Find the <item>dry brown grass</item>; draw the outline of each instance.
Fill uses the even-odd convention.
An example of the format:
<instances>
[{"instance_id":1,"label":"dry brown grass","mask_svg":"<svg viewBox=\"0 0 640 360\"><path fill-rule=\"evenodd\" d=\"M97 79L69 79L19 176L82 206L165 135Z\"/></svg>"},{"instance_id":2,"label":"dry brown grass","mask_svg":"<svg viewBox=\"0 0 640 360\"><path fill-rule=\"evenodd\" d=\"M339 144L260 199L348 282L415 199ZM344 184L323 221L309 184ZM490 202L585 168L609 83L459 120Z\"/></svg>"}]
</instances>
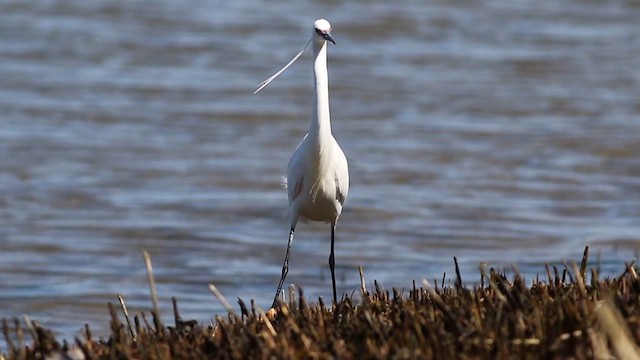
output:
<instances>
[{"instance_id":1,"label":"dry brown grass","mask_svg":"<svg viewBox=\"0 0 640 360\"><path fill-rule=\"evenodd\" d=\"M76 339L74 344L59 343L50 332L29 321L24 324L3 320L3 330L7 343L6 359L39 359L49 356L75 356L88 359L126 358L137 359L191 359L208 358L235 359L323 359L327 358L406 359L639 359L637 345L640 341L640 281L633 264L626 264L623 273L616 278L600 279L593 268L587 281L587 249L581 265L567 266L560 270L547 268L546 277L527 286L519 274L509 278L493 270L482 276L482 284L474 288L464 287L458 273L454 286L435 288L425 282L409 291L385 291L377 287L373 292L366 292L363 284L359 298L344 297L335 307L327 307L323 303L309 304L301 291L273 311L267 314L241 301L239 313L217 318L210 326L202 326L193 321L183 321L174 305L175 324L165 328L152 313L149 323L143 314L135 315L132 321L109 304L111 316L111 335L107 341L94 340L88 328L84 339Z\"/></svg>"}]
</instances>

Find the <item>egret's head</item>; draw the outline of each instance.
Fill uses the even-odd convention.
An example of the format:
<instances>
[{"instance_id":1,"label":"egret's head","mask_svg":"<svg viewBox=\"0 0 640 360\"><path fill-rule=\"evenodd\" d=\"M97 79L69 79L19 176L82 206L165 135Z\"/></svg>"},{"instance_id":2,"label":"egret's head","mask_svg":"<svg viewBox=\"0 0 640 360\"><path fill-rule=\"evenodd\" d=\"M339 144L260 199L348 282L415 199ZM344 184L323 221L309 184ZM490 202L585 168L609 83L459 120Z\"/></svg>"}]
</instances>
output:
<instances>
[{"instance_id":1,"label":"egret's head","mask_svg":"<svg viewBox=\"0 0 640 360\"><path fill-rule=\"evenodd\" d=\"M335 42L330 34L331 30L331 25L327 20L323 19L319 19L314 22L314 31L316 35L315 37L316 41L320 40L325 41L329 41L335 44Z\"/></svg>"}]
</instances>

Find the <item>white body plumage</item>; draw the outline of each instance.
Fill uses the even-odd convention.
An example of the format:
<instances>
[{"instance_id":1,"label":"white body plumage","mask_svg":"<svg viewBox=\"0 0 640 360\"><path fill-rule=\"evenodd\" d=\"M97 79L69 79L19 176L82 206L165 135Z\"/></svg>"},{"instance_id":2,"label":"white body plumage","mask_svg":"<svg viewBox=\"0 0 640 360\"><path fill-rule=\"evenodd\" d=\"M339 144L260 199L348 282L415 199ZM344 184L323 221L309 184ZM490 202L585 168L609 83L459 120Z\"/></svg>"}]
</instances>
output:
<instances>
[{"instance_id":1,"label":"white body plumage","mask_svg":"<svg viewBox=\"0 0 640 360\"><path fill-rule=\"evenodd\" d=\"M308 133L299 144L289 161L287 173L287 190L289 202L290 232L281 278L273 305L274 307L288 271L288 261L294 230L299 219L326 222L331 224L331 250L329 261L332 278L334 302L337 302L335 278L334 245L335 227L348 193L349 185L348 163L345 155L332 134L330 118L327 61L327 42L335 43L330 34L331 26L327 20L319 19L314 22L314 32L310 41L313 45L314 57L315 102ZM262 89L293 63L305 51L306 45L285 67L260 84L256 92Z\"/></svg>"}]
</instances>

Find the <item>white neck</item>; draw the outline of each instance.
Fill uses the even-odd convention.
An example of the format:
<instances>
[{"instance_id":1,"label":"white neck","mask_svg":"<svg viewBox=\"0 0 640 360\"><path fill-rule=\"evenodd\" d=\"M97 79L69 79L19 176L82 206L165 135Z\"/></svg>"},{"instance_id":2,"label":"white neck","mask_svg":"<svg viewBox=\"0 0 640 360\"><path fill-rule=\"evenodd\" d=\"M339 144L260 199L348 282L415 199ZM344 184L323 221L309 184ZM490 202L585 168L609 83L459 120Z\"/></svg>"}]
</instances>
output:
<instances>
[{"instance_id":1,"label":"white neck","mask_svg":"<svg viewBox=\"0 0 640 360\"><path fill-rule=\"evenodd\" d=\"M323 41L313 40L314 60L314 71L315 89L316 101L314 105L313 115L311 121L309 133L317 138L324 135L331 134L331 130L329 104L328 81L327 62L327 41Z\"/></svg>"}]
</instances>

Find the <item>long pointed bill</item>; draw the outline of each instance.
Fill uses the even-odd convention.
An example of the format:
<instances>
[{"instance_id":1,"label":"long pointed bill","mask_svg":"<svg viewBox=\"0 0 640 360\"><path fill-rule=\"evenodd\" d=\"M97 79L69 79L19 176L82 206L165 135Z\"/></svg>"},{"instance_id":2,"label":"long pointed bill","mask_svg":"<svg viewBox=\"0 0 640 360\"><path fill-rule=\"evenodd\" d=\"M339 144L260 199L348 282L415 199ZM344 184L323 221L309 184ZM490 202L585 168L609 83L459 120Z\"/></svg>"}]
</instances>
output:
<instances>
[{"instance_id":1,"label":"long pointed bill","mask_svg":"<svg viewBox=\"0 0 640 360\"><path fill-rule=\"evenodd\" d=\"M290 66L302 55L311 42L313 38L307 42L307 43L300 52L295 55L294 58L289 61L284 67L274 74L272 75L257 86L257 88L254 92L254 94L256 94L265 87L272 81L276 78Z\"/></svg>"},{"instance_id":2,"label":"long pointed bill","mask_svg":"<svg viewBox=\"0 0 640 360\"><path fill-rule=\"evenodd\" d=\"M336 44L334 40L329 33L325 33L323 36L323 38L327 41L329 41L335 45Z\"/></svg>"}]
</instances>

